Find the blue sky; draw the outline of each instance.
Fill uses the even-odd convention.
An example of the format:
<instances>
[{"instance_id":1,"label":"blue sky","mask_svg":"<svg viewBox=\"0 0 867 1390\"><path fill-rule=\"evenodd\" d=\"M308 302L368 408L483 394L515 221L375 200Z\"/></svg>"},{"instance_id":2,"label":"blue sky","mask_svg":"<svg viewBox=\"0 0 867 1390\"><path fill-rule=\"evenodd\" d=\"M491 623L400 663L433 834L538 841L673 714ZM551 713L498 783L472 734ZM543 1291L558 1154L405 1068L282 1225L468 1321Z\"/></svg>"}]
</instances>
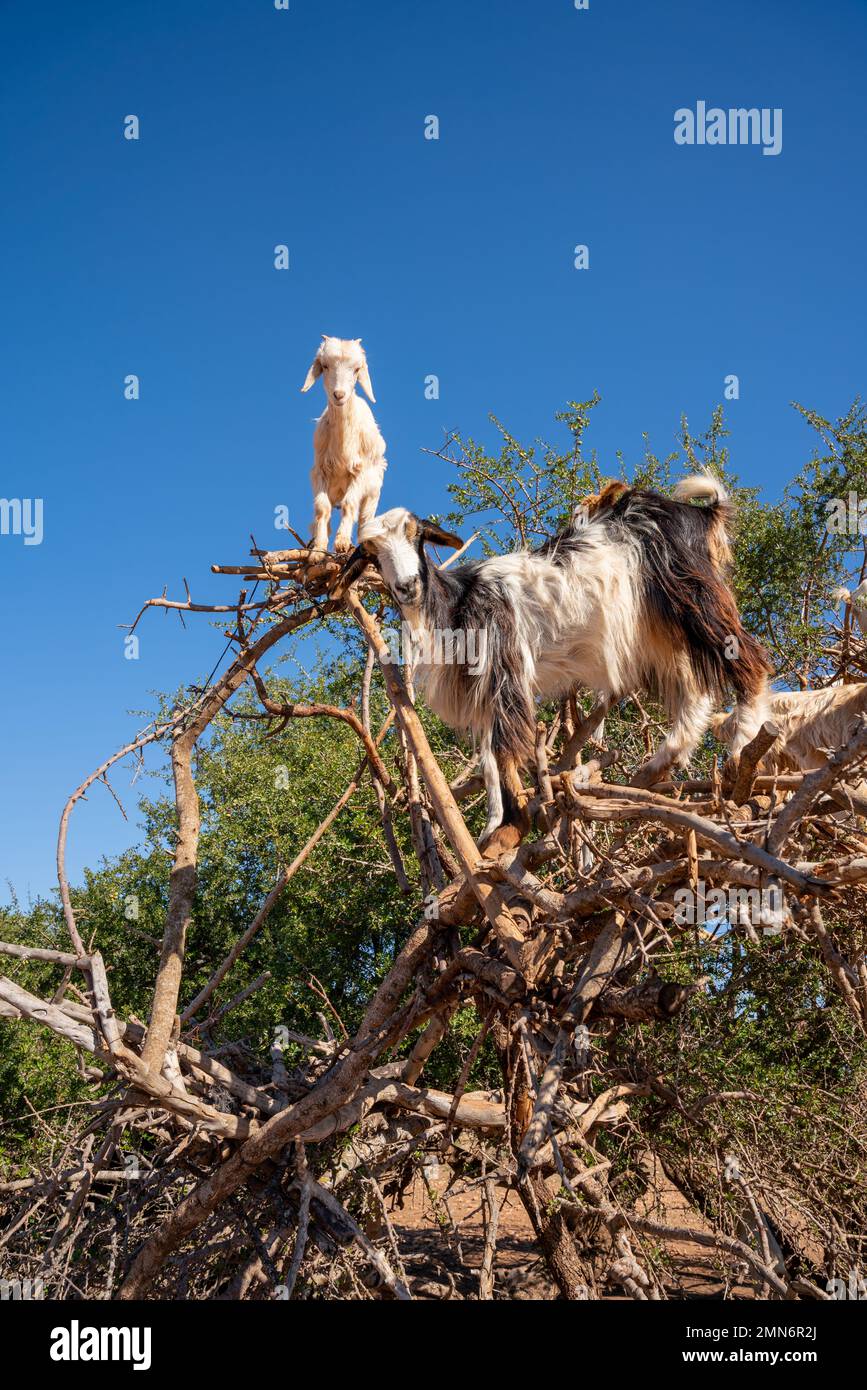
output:
<instances>
[{"instance_id":1,"label":"blue sky","mask_svg":"<svg viewBox=\"0 0 867 1390\"><path fill-rule=\"evenodd\" d=\"M286 503L299 530L308 526L312 418L322 398L298 392L321 332L365 338L390 463L382 504L443 509L447 470L421 452L452 427L492 441L491 410L521 437L557 434L551 416L568 400L603 393L590 441L613 469L616 448L637 460L643 431L667 451L682 411L700 428L734 372L742 395L728 406L734 467L773 495L812 447L792 399L838 415L864 387L864 86L867 10L864 0L594 1L582 12L570 0L294 1L282 12L269 0L155 0L144 5L8 0L0 8L3 232L0 497L44 499L43 544L0 535L0 638L5 664L0 696L0 902L8 879L23 899L51 889L56 824L65 796L102 758L133 735L151 693L206 676L224 643L206 621L146 616L138 661L124 659L121 625L166 584L180 598L184 574L201 602L226 599L232 582L209 575L210 563L242 560L250 535L275 545L274 506ZM770 158L755 147L677 147L673 111L702 99L712 105L783 108L783 152ZM123 772L114 780L131 816L125 825L105 789L96 788L72 820L71 874L136 840L135 792ZM590 270L573 269L573 246L590 246ZM275 244L289 245L290 270L273 269ZM124 400L126 374L140 376L141 400ZM122 138L126 115L140 117L140 140ZM440 400L424 399L424 378L439 375ZM440 140L422 138L428 114L440 118Z\"/></svg>"}]
</instances>

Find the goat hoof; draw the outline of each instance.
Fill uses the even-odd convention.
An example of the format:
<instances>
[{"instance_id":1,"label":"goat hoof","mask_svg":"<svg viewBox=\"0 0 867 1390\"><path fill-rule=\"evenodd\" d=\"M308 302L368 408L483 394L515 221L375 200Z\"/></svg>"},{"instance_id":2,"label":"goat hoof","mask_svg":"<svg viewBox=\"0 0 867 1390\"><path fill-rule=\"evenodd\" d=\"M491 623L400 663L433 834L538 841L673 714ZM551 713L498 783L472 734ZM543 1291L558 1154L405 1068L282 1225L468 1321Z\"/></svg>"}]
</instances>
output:
<instances>
[{"instance_id":1,"label":"goat hoof","mask_svg":"<svg viewBox=\"0 0 867 1390\"><path fill-rule=\"evenodd\" d=\"M334 543L334 551L336 555L345 554L351 551L353 547L351 539L347 537L337 536Z\"/></svg>"},{"instance_id":2,"label":"goat hoof","mask_svg":"<svg viewBox=\"0 0 867 1390\"><path fill-rule=\"evenodd\" d=\"M629 785L636 788L649 789L658 783L666 779L666 770L650 767L639 768L630 780Z\"/></svg>"},{"instance_id":3,"label":"goat hoof","mask_svg":"<svg viewBox=\"0 0 867 1390\"><path fill-rule=\"evenodd\" d=\"M515 849L520 845L523 835L521 827L513 824L499 825L488 835L483 837L479 844L480 851L484 858L499 858L502 854Z\"/></svg>"}]
</instances>

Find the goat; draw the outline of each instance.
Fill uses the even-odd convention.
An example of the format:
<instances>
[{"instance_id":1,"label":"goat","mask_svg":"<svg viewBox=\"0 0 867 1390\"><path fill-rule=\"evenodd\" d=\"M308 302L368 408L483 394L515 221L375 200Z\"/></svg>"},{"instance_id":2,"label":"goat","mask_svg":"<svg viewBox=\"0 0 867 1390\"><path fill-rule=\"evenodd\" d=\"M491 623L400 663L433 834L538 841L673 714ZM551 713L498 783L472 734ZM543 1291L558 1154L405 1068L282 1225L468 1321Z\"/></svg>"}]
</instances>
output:
<instances>
[{"instance_id":1,"label":"goat","mask_svg":"<svg viewBox=\"0 0 867 1390\"><path fill-rule=\"evenodd\" d=\"M780 731L779 737L762 759L761 770L768 774L816 770L825 765L829 750L837 750L847 742L861 715L867 712L867 682L813 690L771 692L769 699L769 717ZM735 726L735 715L723 713L712 716L710 726L721 743L731 744Z\"/></svg>"},{"instance_id":2,"label":"goat","mask_svg":"<svg viewBox=\"0 0 867 1390\"><path fill-rule=\"evenodd\" d=\"M577 510L567 528L540 547L439 570L428 562L424 542L459 547L461 539L399 507L386 512L359 529L358 564L372 558L399 607L416 649L443 648L442 634L463 639L445 646L465 652L472 636L476 665L421 660L414 673L433 711L453 728L471 731L478 743L489 814L483 840L501 824L521 825L519 768L532 758L535 729L534 699L561 697L579 684L597 691L601 711L641 687L660 693L672 724L666 739L635 780L651 786L671 765L685 765L708 726L715 692L732 686L738 701L734 742L739 750L754 736L766 716L768 660L761 646L743 627L722 567L729 553L727 523L731 510L723 487L710 477L696 477L679 484L673 500L649 491L616 485ZM688 506L687 498L709 497L710 506Z\"/></svg>"},{"instance_id":3,"label":"goat","mask_svg":"<svg viewBox=\"0 0 867 1390\"><path fill-rule=\"evenodd\" d=\"M360 339L344 340L324 335L300 391L307 392L321 375L327 399L326 409L317 421L314 437L314 462L311 474L314 502L312 548L327 551L332 508L340 505L342 513L334 544L335 553L347 552L352 549L352 528L356 520L362 525L375 515L386 469L385 443L369 407L355 392L356 381L371 401L375 403L366 357Z\"/></svg>"}]
</instances>

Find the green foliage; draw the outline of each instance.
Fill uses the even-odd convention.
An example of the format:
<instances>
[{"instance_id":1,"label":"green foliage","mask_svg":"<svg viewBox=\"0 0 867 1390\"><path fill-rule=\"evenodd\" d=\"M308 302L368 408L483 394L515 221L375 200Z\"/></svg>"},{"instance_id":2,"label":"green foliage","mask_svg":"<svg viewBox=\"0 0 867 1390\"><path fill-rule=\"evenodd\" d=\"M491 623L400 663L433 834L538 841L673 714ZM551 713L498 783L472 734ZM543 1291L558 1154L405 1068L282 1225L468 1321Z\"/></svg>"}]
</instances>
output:
<instances>
[{"instance_id":1,"label":"green foliage","mask_svg":"<svg viewBox=\"0 0 867 1390\"><path fill-rule=\"evenodd\" d=\"M498 455L489 455L481 445L455 434L450 442L459 452L451 451L450 460L461 470L460 480L447 486L456 507L449 513L446 521L459 526L470 518L481 518L485 554L535 545L562 526L582 497L597 490L602 477L595 454L584 457L584 437L593 409L601 400L597 393L587 402L569 402L566 410L557 414L554 419L566 425L571 435L571 447L564 452L541 440L532 446L522 446L494 416L490 417L504 440Z\"/></svg>"},{"instance_id":2,"label":"green foliage","mask_svg":"<svg viewBox=\"0 0 867 1390\"><path fill-rule=\"evenodd\" d=\"M272 914L208 1007L218 1008L267 970L267 983L209 1029L215 1043L240 1042L262 1066L277 1027L320 1034L319 1013L334 1010L351 1033L375 984L384 975L421 907L422 893L404 814L394 818L412 888L409 898L400 894L385 847L375 797L366 779L277 902ZM195 770L203 810L198 886L181 1003L192 998L249 923L283 867L291 861L352 779L360 761L359 743L346 725L318 718L293 719L279 736L269 738L252 699L243 693L199 749ZM835 424L800 410L819 441L811 457L776 501L741 486L730 465L722 409L715 410L707 431L694 436L683 419L676 451L659 457L645 440L642 456L631 470L619 454L615 472L627 480L665 490L682 474L704 466L723 478L737 502L736 584L747 623L768 646L784 683L815 682L830 673L825 643L833 590L865 565L864 537L831 534L824 525L826 503L853 490L867 497L867 416L858 402ZM706 1088L729 1089L774 1086L803 1098L811 1088L845 1089L861 1064L840 1009L821 995L828 980L808 953L739 953L734 944L712 959L679 962L711 976L715 994L698 998L675 1026L684 1076ZM571 404L556 418L570 436L564 449L541 442L526 448L496 421L503 442L497 454L454 438L458 480L450 485L452 525L479 524L488 554L539 541L560 527L581 498L598 490L606 475L585 439L596 397ZM174 808L163 773L154 774L141 803L140 845L87 871L72 893L83 936L100 948L108 964L114 1004L122 1016L147 1018L166 906L174 836ZM0 1167L17 1171L28 1152L34 1158L62 1132L63 1108L105 1093L75 1073L70 1046L35 1028L0 1021ZM349 704L360 689L363 654L354 628L333 619L326 630L337 656L323 662L314 675L269 673L274 698ZM38 945L66 945L59 903L53 899L0 911L2 938ZM433 1085L453 1086L481 1024L473 1007L457 1014L448 1041L435 1053L426 1075ZM435 752L452 774L464 764L466 749L422 707L421 713ZM60 977L56 966L7 961L6 972L43 997L50 997ZM626 707L609 720L608 737L632 757L635 723ZM470 1072L469 1087L498 1084L497 1064L487 1044ZM671 1030L645 1029L648 1067L671 1046ZM371 723L378 728L386 708L381 687L374 681ZM388 764L397 766L397 739L391 732L381 750ZM623 1047L634 1045L634 1029L622 1030Z\"/></svg>"},{"instance_id":3,"label":"green foliage","mask_svg":"<svg viewBox=\"0 0 867 1390\"><path fill-rule=\"evenodd\" d=\"M837 994L829 990L828 975L816 953L780 939L764 939L758 948L729 934L712 947L682 937L663 969L667 978L707 978L708 985L669 1027L629 1026L613 1037L608 1060L633 1069L636 1056L641 1056L643 1077L665 1076L663 1091L638 1100L633 1111L635 1143L652 1134L655 1151L685 1190L692 1190L706 1216L723 1221L733 1198L725 1196L719 1180L722 1160L732 1154L750 1178L761 1165L763 1194L785 1194L777 1215L794 1215L786 1200L800 1178L829 1164L833 1169L833 1184L813 1191L814 1210L824 1206L827 1217L854 1231L863 1229L866 1172L861 1118L867 1043ZM599 1147L620 1171L636 1165L632 1145L605 1134ZM666 1087L677 1092L682 1104L673 1108L663 1099ZM738 1234L736 1219L730 1233Z\"/></svg>"},{"instance_id":4,"label":"green foliage","mask_svg":"<svg viewBox=\"0 0 867 1390\"><path fill-rule=\"evenodd\" d=\"M486 554L536 544L563 524L582 497L596 492L606 476L615 476L634 485L667 491L684 475L705 468L725 482L736 506L735 586L745 623L767 645L779 680L785 686L812 686L835 674L826 653L828 622L835 604L834 590L867 574L867 539L861 534L829 530L829 508L834 499L867 498L867 408L858 400L834 423L801 406L795 407L817 438L810 456L777 500L761 498L759 488L742 486L731 466L722 406L715 407L707 430L693 435L685 417L681 418L677 449L665 456L656 455L645 435L642 455L631 468L619 451L614 470L602 470L595 450L586 451L585 437L599 394L586 402L572 402L555 420L566 425L571 437L565 449L541 441L525 447L494 417L490 418L504 441L498 453L490 453L477 442L452 436L449 457L459 470L459 479L448 486L455 506L447 518L451 525L481 525Z\"/></svg>"},{"instance_id":5,"label":"green foliage","mask_svg":"<svg viewBox=\"0 0 867 1390\"><path fill-rule=\"evenodd\" d=\"M27 1172L26 1157L48 1153L53 1143L52 1129L62 1130L71 1109L86 1101L89 1093L86 1083L76 1070L74 1048L48 1031L0 1019L0 1170L14 1177ZM51 904L39 902L28 913L21 909L13 897L10 908L0 908L0 939L34 947L67 949L65 940L58 941L60 914ZM12 976L43 997L50 997L58 979L57 966L35 962L19 970L9 958L3 958L2 973ZM33 1120L37 1113L46 1116L43 1122Z\"/></svg>"}]
</instances>

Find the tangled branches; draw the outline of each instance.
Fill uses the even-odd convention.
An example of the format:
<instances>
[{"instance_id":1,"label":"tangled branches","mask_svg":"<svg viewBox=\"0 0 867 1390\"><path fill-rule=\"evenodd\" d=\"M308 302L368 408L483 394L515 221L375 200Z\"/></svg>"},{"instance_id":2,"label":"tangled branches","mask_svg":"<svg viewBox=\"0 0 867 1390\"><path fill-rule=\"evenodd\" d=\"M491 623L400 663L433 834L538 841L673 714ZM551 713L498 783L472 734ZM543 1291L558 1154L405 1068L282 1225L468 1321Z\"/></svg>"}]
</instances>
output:
<instances>
[{"instance_id":1,"label":"tangled branches","mask_svg":"<svg viewBox=\"0 0 867 1390\"><path fill-rule=\"evenodd\" d=\"M838 1039L858 1088L858 1041L867 1031L864 913L867 855L857 783L867 752L867 728L859 726L817 773L765 777L760 764L777 731L766 725L735 766L711 764L707 776L642 790L627 784L629 744L607 748L573 696L538 726L534 772L523 789L529 836L483 855L463 813L479 788L472 774L451 783L432 750L405 676L390 657L374 607L383 600L379 577L303 547L252 554L248 565L212 567L257 585L229 606L151 599L147 607L226 615L233 659L213 683L98 768L71 796L61 818L57 871L71 951L0 942L11 973L0 980L0 1016L62 1037L99 1095L83 1125L71 1117L45 1171L0 1183L7 1223L0 1242L6 1277L42 1280L54 1297L164 1298L509 1296L496 1271L502 1202L517 1196L555 1292L569 1300L624 1295L640 1301L681 1296L691 1280L728 1295L826 1299L828 1282L860 1264L866 1217L863 1114L837 1092L797 1098L779 1086L727 1088L722 1077L691 1069L681 1022L697 1006L723 1033L736 1013L745 961L772 969L783 952L815 956L846 1021ZM321 1038L284 1032L268 1057L253 1058L211 1045L215 1026L266 980L262 974L217 1008L213 1000L301 867L366 780L373 788L390 865L407 900L420 884L418 916L351 1035L324 1019ZM183 1000L186 940L196 894L201 815L192 758L202 735L246 683L259 707L241 714L281 731L297 719L334 720L355 734L359 760L340 798L279 876L246 928L192 999ZM71 809L120 760L159 740L170 748L177 821L168 903L147 1022L115 1014L106 962L82 936L64 866ZM477 1272L468 1286L460 1254L434 1287L412 1274L413 1251L395 1227L395 1204L421 1172L425 1153L448 1162L453 1190L478 1194L483 1226ZM368 650L358 707L287 702L269 693L263 661L290 634L334 616L356 627ZM449 1091L424 1084L424 1070L464 1010L474 1010L477 1030ZM38 961L61 976L47 999L23 985L19 973ZM497 1058L502 1085L471 1090L472 1070L483 1051ZM371 726L371 683L379 670L389 711L378 731ZM403 820L418 867L408 869L395 827ZM637 705L641 718L629 737L640 742L651 718ZM385 751L394 725L398 751Z\"/></svg>"}]
</instances>

